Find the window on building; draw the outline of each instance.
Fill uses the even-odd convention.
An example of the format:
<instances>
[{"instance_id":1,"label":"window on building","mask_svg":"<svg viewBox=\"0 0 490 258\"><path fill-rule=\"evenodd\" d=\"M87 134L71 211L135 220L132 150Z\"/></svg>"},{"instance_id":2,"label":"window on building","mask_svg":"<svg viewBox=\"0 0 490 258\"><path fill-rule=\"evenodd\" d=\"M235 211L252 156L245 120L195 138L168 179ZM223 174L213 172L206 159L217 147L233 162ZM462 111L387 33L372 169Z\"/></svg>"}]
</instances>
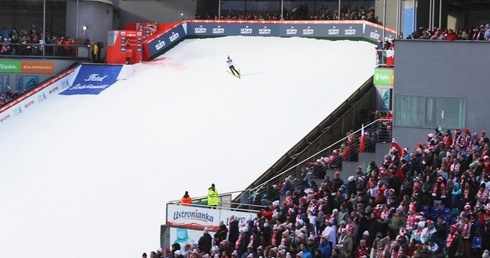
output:
<instances>
[{"instance_id":1,"label":"window on building","mask_svg":"<svg viewBox=\"0 0 490 258\"><path fill-rule=\"evenodd\" d=\"M395 98L394 121L395 126L411 127L432 128L440 127L448 129L461 128L465 128L466 103L466 99L461 97L429 97L417 96L397 95Z\"/></svg>"}]
</instances>

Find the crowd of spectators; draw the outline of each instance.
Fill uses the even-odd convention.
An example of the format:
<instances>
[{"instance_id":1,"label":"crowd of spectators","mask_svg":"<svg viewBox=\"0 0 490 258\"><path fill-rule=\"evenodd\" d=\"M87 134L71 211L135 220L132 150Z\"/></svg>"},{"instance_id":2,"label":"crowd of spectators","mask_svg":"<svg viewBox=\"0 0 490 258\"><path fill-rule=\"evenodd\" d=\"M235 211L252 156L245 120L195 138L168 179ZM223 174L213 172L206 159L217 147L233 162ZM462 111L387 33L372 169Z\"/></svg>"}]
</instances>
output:
<instances>
[{"instance_id":1,"label":"crowd of spectators","mask_svg":"<svg viewBox=\"0 0 490 258\"><path fill-rule=\"evenodd\" d=\"M440 28L436 27L432 29L421 27L410 35L407 36L407 39L417 39L440 40L461 40L484 41L490 41L490 24L481 24L481 25L468 29L460 29L456 32L452 29L448 29L444 30Z\"/></svg>"},{"instance_id":2,"label":"crowd of spectators","mask_svg":"<svg viewBox=\"0 0 490 258\"><path fill-rule=\"evenodd\" d=\"M222 257L250 258L271 257L327 258L332 257L397 257L489 257L490 241L490 142L485 130L473 132L467 129L443 130L437 128L411 150L394 146L382 161L373 161L365 168L358 166L355 175L341 180L341 169L334 173L332 180L325 172L326 166L319 166L313 162L306 166L303 174L299 177L289 176L280 187L281 198L274 198L252 218L240 224L231 216L229 225L219 234L215 234L209 244L205 237L194 243L187 243L183 246L172 246L172 250L160 250L151 253L151 257L189 258ZM203 236L210 233L205 230Z\"/></svg>"},{"instance_id":3,"label":"crowd of spectators","mask_svg":"<svg viewBox=\"0 0 490 258\"><path fill-rule=\"evenodd\" d=\"M339 18L337 9L331 10L328 6L322 5L317 12L311 12L306 4L300 4L291 10L283 9L283 20L338 20ZM281 20L281 16L280 12L272 12L268 11L260 12L243 12L235 10L230 10L226 11L222 11L220 19L229 20ZM372 7L367 9L363 6L359 7L357 6L352 8L345 6L341 9L340 16L341 14L340 20L364 20L372 22L377 22L375 18L374 8ZM209 12L202 16L196 16L195 19L218 19L218 15L213 12Z\"/></svg>"},{"instance_id":4,"label":"crowd of spectators","mask_svg":"<svg viewBox=\"0 0 490 258\"><path fill-rule=\"evenodd\" d=\"M15 26L10 30L5 26L2 27L0 38L0 55L11 55L34 56L42 55L44 50L45 55L52 56L76 56L77 44L77 40L74 38L59 36L61 37L52 36L48 33L45 34L46 39L44 41L42 28L39 28L33 24L29 30L22 26L19 31ZM47 49L43 49L44 46Z\"/></svg>"},{"instance_id":5,"label":"crowd of spectators","mask_svg":"<svg viewBox=\"0 0 490 258\"><path fill-rule=\"evenodd\" d=\"M18 30L15 26L10 30L4 25L0 32L0 55L9 56L27 56L31 57L36 56L41 56L43 53L47 56L76 56L77 47L78 47L76 38L64 37L52 37L49 33L45 33L46 41L43 40L43 30L35 25L32 25L29 30L23 26ZM4 105L18 97L22 92L16 91L6 84L0 94L0 106ZM87 45L86 41L83 45Z\"/></svg>"}]
</instances>

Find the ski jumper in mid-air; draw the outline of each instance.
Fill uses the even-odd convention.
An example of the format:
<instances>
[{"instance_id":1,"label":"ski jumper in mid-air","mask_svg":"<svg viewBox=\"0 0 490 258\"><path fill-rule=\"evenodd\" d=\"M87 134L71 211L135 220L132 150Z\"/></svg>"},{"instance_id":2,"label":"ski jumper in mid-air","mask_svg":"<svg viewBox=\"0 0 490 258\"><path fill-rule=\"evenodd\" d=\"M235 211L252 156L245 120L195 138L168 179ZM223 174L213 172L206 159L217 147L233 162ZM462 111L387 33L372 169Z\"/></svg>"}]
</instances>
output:
<instances>
[{"instance_id":1,"label":"ski jumper in mid-air","mask_svg":"<svg viewBox=\"0 0 490 258\"><path fill-rule=\"evenodd\" d=\"M233 75L238 77L239 78L240 78L240 74L235 67L235 65L233 61L228 54L226 62L230 69Z\"/></svg>"}]
</instances>

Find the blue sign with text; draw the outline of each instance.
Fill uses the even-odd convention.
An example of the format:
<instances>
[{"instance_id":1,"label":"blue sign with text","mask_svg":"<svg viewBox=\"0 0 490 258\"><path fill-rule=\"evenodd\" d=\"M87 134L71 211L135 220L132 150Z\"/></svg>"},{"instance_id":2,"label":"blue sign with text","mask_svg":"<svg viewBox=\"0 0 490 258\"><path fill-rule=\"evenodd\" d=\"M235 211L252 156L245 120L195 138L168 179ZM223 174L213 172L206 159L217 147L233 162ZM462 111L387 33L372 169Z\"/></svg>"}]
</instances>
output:
<instances>
[{"instance_id":1,"label":"blue sign with text","mask_svg":"<svg viewBox=\"0 0 490 258\"><path fill-rule=\"evenodd\" d=\"M82 65L72 85L64 91L58 94L65 95L74 95L87 94L96 95L111 86L117 79L122 68L122 65L109 65L105 66L95 65Z\"/></svg>"},{"instance_id":2,"label":"blue sign with text","mask_svg":"<svg viewBox=\"0 0 490 258\"><path fill-rule=\"evenodd\" d=\"M148 49L149 53L150 56L154 56L163 51L167 48L181 41L186 35L182 25L178 25L178 26L156 38L147 44Z\"/></svg>"}]
</instances>

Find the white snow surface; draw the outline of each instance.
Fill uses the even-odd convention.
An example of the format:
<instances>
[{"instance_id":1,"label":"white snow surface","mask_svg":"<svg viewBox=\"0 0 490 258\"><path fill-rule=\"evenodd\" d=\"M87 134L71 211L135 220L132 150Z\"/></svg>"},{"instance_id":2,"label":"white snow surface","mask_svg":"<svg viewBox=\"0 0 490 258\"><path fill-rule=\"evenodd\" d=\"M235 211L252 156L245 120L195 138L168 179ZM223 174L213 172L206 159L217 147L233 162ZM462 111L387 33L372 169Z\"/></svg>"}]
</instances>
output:
<instances>
[{"instance_id":1,"label":"white snow surface","mask_svg":"<svg viewBox=\"0 0 490 258\"><path fill-rule=\"evenodd\" d=\"M160 225L165 224L167 201L180 199L187 189L191 197L206 195L209 184L214 183L220 193L243 190L337 107L373 74L375 58L374 45L366 42L321 40L300 38L236 37L185 40L156 60L135 65L135 72L129 79L119 81L98 95L58 95L0 127L2 167L0 183L0 257L15 257L23 253L42 258L68 258L139 257L159 248ZM241 70L242 79L228 75L225 61L229 54Z\"/></svg>"}]
</instances>

